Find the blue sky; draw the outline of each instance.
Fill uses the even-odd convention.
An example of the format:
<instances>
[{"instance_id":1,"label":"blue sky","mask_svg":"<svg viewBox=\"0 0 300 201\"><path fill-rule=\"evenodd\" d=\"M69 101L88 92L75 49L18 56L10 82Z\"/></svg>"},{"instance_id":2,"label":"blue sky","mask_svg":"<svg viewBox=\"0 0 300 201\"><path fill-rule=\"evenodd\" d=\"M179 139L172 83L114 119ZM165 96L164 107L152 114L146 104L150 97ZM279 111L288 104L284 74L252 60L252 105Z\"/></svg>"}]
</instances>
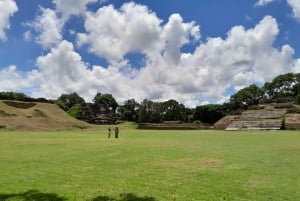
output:
<instances>
[{"instance_id":1,"label":"blue sky","mask_svg":"<svg viewBox=\"0 0 300 201\"><path fill-rule=\"evenodd\" d=\"M244 1L230 0L176 0L152 1L148 0L130 1L104 0L25 0L0 0L0 91L13 91L22 92L34 97L56 98L63 93L77 92L89 102L97 92L112 94L120 102L132 98L141 101L146 98L156 101L174 99L190 107L207 103L223 103L237 90L254 83L259 85L283 73L300 71L300 0L248 0Z\"/></svg>"}]
</instances>

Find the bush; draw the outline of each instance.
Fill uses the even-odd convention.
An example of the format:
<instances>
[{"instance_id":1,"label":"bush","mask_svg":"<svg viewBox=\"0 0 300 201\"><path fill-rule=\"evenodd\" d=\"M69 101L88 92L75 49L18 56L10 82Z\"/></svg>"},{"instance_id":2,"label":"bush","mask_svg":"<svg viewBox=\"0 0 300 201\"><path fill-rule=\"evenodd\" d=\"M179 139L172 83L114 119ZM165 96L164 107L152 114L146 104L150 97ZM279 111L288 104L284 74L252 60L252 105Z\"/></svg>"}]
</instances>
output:
<instances>
[{"instance_id":1,"label":"bush","mask_svg":"<svg viewBox=\"0 0 300 201\"><path fill-rule=\"evenodd\" d=\"M81 106L79 105L81 104L75 104L77 105L73 105L67 112L69 115L75 118L76 118L76 116Z\"/></svg>"},{"instance_id":2,"label":"bush","mask_svg":"<svg viewBox=\"0 0 300 201\"><path fill-rule=\"evenodd\" d=\"M202 125L203 124L200 120L197 120L193 121L193 124Z\"/></svg>"}]
</instances>

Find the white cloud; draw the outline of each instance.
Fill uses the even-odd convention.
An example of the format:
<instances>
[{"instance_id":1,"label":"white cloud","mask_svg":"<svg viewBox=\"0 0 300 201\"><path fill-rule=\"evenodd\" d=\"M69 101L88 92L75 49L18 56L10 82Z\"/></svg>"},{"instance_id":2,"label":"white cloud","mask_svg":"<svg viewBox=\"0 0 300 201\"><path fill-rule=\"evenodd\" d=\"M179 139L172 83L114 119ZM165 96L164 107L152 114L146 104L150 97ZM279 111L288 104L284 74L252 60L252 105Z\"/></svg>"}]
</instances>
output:
<instances>
[{"instance_id":1,"label":"white cloud","mask_svg":"<svg viewBox=\"0 0 300 201\"><path fill-rule=\"evenodd\" d=\"M45 49L51 48L52 47L58 44L62 39L62 37L61 30L63 26L63 22L58 18L54 10L47 8L40 7L41 14L36 17L35 21L31 22L26 25L34 29L32 31L36 32L37 35L35 39L37 43L38 43ZM34 34L31 32L27 31L24 35L25 40L26 39L30 39Z\"/></svg>"},{"instance_id":2,"label":"white cloud","mask_svg":"<svg viewBox=\"0 0 300 201\"><path fill-rule=\"evenodd\" d=\"M32 33L30 32L32 31L26 31L23 35L24 40L27 41L32 41L33 37Z\"/></svg>"},{"instance_id":3,"label":"white cloud","mask_svg":"<svg viewBox=\"0 0 300 201\"><path fill-rule=\"evenodd\" d=\"M254 5L257 6L264 6L270 3L276 1L274 0L260 0Z\"/></svg>"},{"instance_id":4,"label":"white cloud","mask_svg":"<svg viewBox=\"0 0 300 201\"><path fill-rule=\"evenodd\" d=\"M2 72L3 76L7 76L11 73L11 79L1 78L5 80L15 80L27 87L31 86L33 89L32 96L39 97L56 98L63 93L70 93L75 91L89 102L97 92L110 93L120 102L133 97L139 101L146 98L156 101L175 99L184 104L191 107L202 103L208 100L218 102L228 99L227 89L237 89L258 82L269 81L279 74L290 72L300 72L300 60L293 59L294 49L288 45L277 48L272 46L279 32L278 24L272 16L265 16L255 27L248 29L242 26L231 27L225 38L209 38L205 41L200 41L200 27L194 22L185 22L179 14L174 14L169 17L168 22L164 22L145 6L132 3L124 3L120 10L108 5L95 12L88 12L85 21L86 33L77 34L78 44L82 45L86 44L90 52L109 61L109 65L105 67L99 66L89 66L75 50L72 43L57 37L52 44L52 48L48 54L38 57L36 61L37 70L26 74L18 72L15 67ZM126 60L126 54L135 52L145 56L144 66L140 69L136 69L131 66L130 61ZM193 44L196 50L183 53L181 49L185 44ZM56 19L54 11L45 9L43 15L50 16L48 20ZM59 24L54 23L54 27L60 30Z\"/></svg>"},{"instance_id":5,"label":"white cloud","mask_svg":"<svg viewBox=\"0 0 300 201\"><path fill-rule=\"evenodd\" d=\"M26 31L23 36L25 40L32 40L36 34L35 40L38 43L45 49L48 49L55 46L61 42L63 37L62 34L62 30L65 24L71 15L85 15L87 5L91 3L98 3L100 4L106 2L102 0L53 0L53 4L55 4L55 10L47 8L40 7L40 13L33 22L26 23L27 27L28 26L34 30Z\"/></svg>"},{"instance_id":6,"label":"white cloud","mask_svg":"<svg viewBox=\"0 0 300 201\"><path fill-rule=\"evenodd\" d=\"M161 20L157 18L156 14L148 10L147 6L138 5L132 2L126 3L118 10L111 5L100 8L96 13L88 12L86 17L85 26L87 33L78 34L78 45L89 44L89 51L112 62L122 60L124 55L130 52L140 52L146 54L159 49L163 46L160 39L162 30L160 26Z\"/></svg>"},{"instance_id":7,"label":"white cloud","mask_svg":"<svg viewBox=\"0 0 300 201\"><path fill-rule=\"evenodd\" d=\"M207 90L206 96L218 98L227 88L241 86L246 86L255 82L263 82L271 79L275 76L282 73L292 71L291 66L288 65L292 62L292 57L293 51L291 47L285 45L280 51L272 47L272 45L279 31L278 26L274 18L267 16L253 29L245 30L245 28L241 26L234 27L229 31L226 39L216 38L210 38L207 43L199 46L193 55L189 58L188 63L194 66L195 73L199 74L198 82L201 80L200 85ZM200 68L204 73L199 73Z\"/></svg>"},{"instance_id":8,"label":"white cloud","mask_svg":"<svg viewBox=\"0 0 300 201\"><path fill-rule=\"evenodd\" d=\"M194 36L195 40L199 40L200 38L200 31L199 26L195 26L195 22L188 23L184 23L182 17L178 14L175 14L171 15L167 24L163 27L162 38L166 44L164 52L165 57L168 61L168 63L173 65L178 63L180 59L181 54L180 49L183 45L190 43L190 36Z\"/></svg>"},{"instance_id":9,"label":"white cloud","mask_svg":"<svg viewBox=\"0 0 300 201\"><path fill-rule=\"evenodd\" d=\"M178 59L180 55L180 48L184 45L190 43L190 39L194 38L196 41L200 39L200 33L199 26L195 25L196 22L184 23L182 17L178 14L171 15L166 25L162 27L162 21L151 11L145 6L129 2L131 3L126 3L118 10L111 5L100 8L96 13L88 12L85 24L85 28L87 32L78 34L78 44L81 46L88 43L90 53L91 52L111 62L121 61L127 53L134 52L145 54L147 56L163 53L170 59L174 61Z\"/></svg>"},{"instance_id":10,"label":"white cloud","mask_svg":"<svg viewBox=\"0 0 300 201\"><path fill-rule=\"evenodd\" d=\"M0 70L0 81L1 91L16 91L14 90L27 91L25 90L30 89L32 90L32 88L34 85L36 79L35 74L36 76L36 71L26 72L26 73L19 71L15 65L10 65L12 66L9 66Z\"/></svg>"},{"instance_id":11,"label":"white cloud","mask_svg":"<svg viewBox=\"0 0 300 201\"><path fill-rule=\"evenodd\" d=\"M39 73L41 77L40 89L37 93L40 95L44 95L47 97L54 97L66 92L80 91L81 87L85 87L85 84L81 86L79 85L84 83L85 78L90 77L87 75L88 71L86 71L86 64L81 61L81 57L73 51L73 45L66 41L62 41L59 45L51 49L51 51L47 55L38 57L36 62L39 69Z\"/></svg>"},{"instance_id":12,"label":"white cloud","mask_svg":"<svg viewBox=\"0 0 300 201\"><path fill-rule=\"evenodd\" d=\"M100 3L104 3L104 1L94 0L53 0L54 5L55 3L57 13L59 13L62 15L63 21L65 21L72 15L80 15L84 14L86 10L86 6L91 3L95 3L99 2Z\"/></svg>"},{"instance_id":13,"label":"white cloud","mask_svg":"<svg viewBox=\"0 0 300 201\"><path fill-rule=\"evenodd\" d=\"M94 66L90 70L87 64L83 62L81 56L75 52L73 44L67 41L63 41L56 47L52 48L50 52L47 55L38 57L36 63L39 69L40 80L39 89L34 92L33 96L37 97L39 96L55 98L59 96L63 93L70 93L75 91L85 98L87 101L91 101L96 92L109 93L113 91L118 95L119 99L128 93L123 93L130 90L130 87L126 87L124 83L129 83L130 79L123 75L119 71L119 67L115 67L111 66L107 68L99 66Z\"/></svg>"},{"instance_id":14,"label":"white cloud","mask_svg":"<svg viewBox=\"0 0 300 201\"><path fill-rule=\"evenodd\" d=\"M18 8L14 0L0 0L0 40L6 40L7 38L5 32L5 30L10 28L9 18L16 12L18 11Z\"/></svg>"},{"instance_id":15,"label":"white cloud","mask_svg":"<svg viewBox=\"0 0 300 201\"><path fill-rule=\"evenodd\" d=\"M292 7L293 11L293 13L294 17L298 20L300 20L300 1L298 0L287 0L288 4Z\"/></svg>"},{"instance_id":16,"label":"white cloud","mask_svg":"<svg viewBox=\"0 0 300 201\"><path fill-rule=\"evenodd\" d=\"M198 46L194 53L185 54L180 52L178 65L170 64L165 54L153 58L149 58L147 65L136 78L137 83L136 86L140 86L142 90L147 92L148 98L153 99L163 99L174 98L182 102L190 104L199 102L199 100L217 100L224 99L226 90L230 88L237 88L243 86L247 86L256 82L263 82L271 79L280 74L293 71L295 70L292 57L294 51L290 46L286 45L279 50L272 46L279 31L276 20L270 16L266 16L257 26L252 29L246 30L241 26L233 27L228 33L227 38L209 38L207 42Z\"/></svg>"}]
</instances>

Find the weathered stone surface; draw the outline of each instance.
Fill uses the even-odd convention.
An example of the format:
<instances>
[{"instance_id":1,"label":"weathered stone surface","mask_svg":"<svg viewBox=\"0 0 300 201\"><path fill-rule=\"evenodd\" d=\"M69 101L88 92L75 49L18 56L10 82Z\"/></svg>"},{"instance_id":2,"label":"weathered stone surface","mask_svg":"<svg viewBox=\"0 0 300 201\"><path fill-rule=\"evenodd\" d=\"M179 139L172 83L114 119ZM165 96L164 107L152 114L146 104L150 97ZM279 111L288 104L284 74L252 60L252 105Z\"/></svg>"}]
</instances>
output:
<instances>
[{"instance_id":1,"label":"weathered stone surface","mask_svg":"<svg viewBox=\"0 0 300 201\"><path fill-rule=\"evenodd\" d=\"M269 105L262 108L263 109L253 110L247 110L243 112L242 113L239 117L240 118L233 119L233 121L227 126L225 130L231 130L229 131L236 130L279 130L283 128L284 128L284 122L283 120L288 110L284 109L278 109L271 105Z\"/></svg>"},{"instance_id":2,"label":"weathered stone surface","mask_svg":"<svg viewBox=\"0 0 300 201\"><path fill-rule=\"evenodd\" d=\"M100 104L84 103L86 104L82 104L78 112L76 117L77 119L91 123L98 124L114 124L117 120L117 118L113 111L108 107L106 105Z\"/></svg>"},{"instance_id":3,"label":"weathered stone surface","mask_svg":"<svg viewBox=\"0 0 300 201\"><path fill-rule=\"evenodd\" d=\"M267 120L253 121L255 120L250 121L236 120L238 121L233 121L225 130L264 130L279 130L281 129L283 125L283 121L281 120Z\"/></svg>"},{"instance_id":4,"label":"weathered stone surface","mask_svg":"<svg viewBox=\"0 0 300 201\"><path fill-rule=\"evenodd\" d=\"M298 129L296 130L300 129L300 114L287 114L285 120L285 128L288 129L294 130Z\"/></svg>"},{"instance_id":5,"label":"weathered stone surface","mask_svg":"<svg viewBox=\"0 0 300 201\"><path fill-rule=\"evenodd\" d=\"M224 129L228 127L234 120L239 118L241 116L237 115L228 115L230 116L226 116L222 118L212 126L215 128L218 129Z\"/></svg>"},{"instance_id":6,"label":"weathered stone surface","mask_svg":"<svg viewBox=\"0 0 300 201\"><path fill-rule=\"evenodd\" d=\"M275 108L268 110L269 109L255 110L249 110L242 112L241 118L239 119L245 119L243 120L252 119L275 119L283 117L286 113L286 109L276 109Z\"/></svg>"}]
</instances>

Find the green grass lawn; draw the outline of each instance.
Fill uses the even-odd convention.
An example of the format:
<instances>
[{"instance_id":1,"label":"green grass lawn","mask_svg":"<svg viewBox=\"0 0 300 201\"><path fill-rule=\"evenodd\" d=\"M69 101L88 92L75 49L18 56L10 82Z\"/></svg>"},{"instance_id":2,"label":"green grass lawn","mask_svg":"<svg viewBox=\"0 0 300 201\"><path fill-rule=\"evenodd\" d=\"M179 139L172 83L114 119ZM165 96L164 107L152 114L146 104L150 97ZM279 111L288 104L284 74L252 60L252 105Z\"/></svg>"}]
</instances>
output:
<instances>
[{"instance_id":1,"label":"green grass lawn","mask_svg":"<svg viewBox=\"0 0 300 201\"><path fill-rule=\"evenodd\" d=\"M76 201L200 201L287 201L300 201L300 133L290 131L248 132L200 131L161 131L121 130L119 139L107 139L107 131L91 132L55 132L33 133L0 131L0 201L24 200L29 201L61 201L65 200Z\"/></svg>"}]
</instances>

